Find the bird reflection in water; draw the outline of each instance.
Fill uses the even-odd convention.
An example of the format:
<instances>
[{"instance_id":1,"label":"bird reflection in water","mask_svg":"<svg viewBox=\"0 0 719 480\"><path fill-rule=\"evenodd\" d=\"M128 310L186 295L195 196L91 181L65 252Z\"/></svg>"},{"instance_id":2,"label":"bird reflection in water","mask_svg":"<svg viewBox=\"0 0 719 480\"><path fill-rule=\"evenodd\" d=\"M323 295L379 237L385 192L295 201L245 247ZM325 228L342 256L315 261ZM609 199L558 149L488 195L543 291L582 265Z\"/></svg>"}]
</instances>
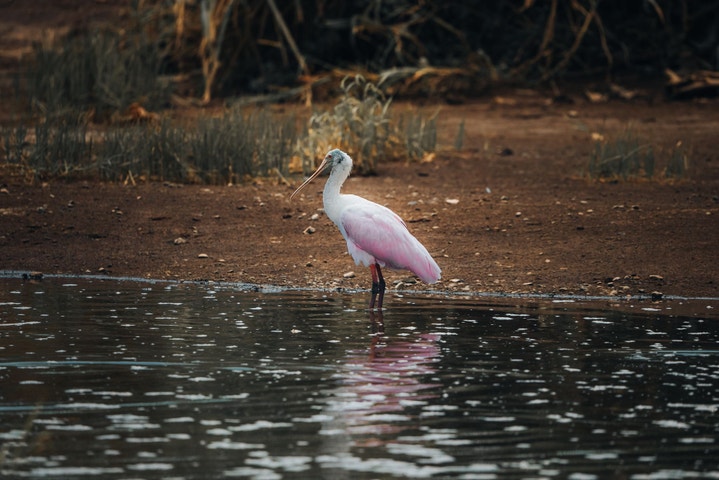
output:
<instances>
[{"instance_id":1,"label":"bird reflection in water","mask_svg":"<svg viewBox=\"0 0 719 480\"><path fill-rule=\"evenodd\" d=\"M328 396L327 414L333 419L323 426L327 434L349 436L346 441L353 446L370 446L385 443L383 436L389 435L391 440L398 432L419 427L419 418L423 407L431 399L439 397L440 384L432 382L441 353L438 343L440 335L431 333L409 333L405 336L391 337L385 334L382 312L370 314L373 332L367 349L348 351L346 360L335 377L340 385ZM340 444L345 442L337 442L332 450L341 449Z\"/></svg>"}]
</instances>

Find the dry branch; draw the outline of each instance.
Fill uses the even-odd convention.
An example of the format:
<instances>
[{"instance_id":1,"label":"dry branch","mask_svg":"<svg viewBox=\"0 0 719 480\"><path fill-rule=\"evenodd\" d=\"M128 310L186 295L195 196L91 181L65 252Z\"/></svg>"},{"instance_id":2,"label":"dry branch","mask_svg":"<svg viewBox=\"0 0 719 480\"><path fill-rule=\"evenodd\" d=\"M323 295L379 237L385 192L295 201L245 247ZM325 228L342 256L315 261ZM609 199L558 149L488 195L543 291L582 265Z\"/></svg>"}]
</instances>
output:
<instances>
[{"instance_id":1,"label":"dry branch","mask_svg":"<svg viewBox=\"0 0 719 480\"><path fill-rule=\"evenodd\" d=\"M294 39L274 1L275 0L266 0L272 12L276 22L289 46L296 58L300 67L302 73L306 75L310 74L304 57L300 51Z\"/></svg>"},{"instance_id":2,"label":"dry branch","mask_svg":"<svg viewBox=\"0 0 719 480\"><path fill-rule=\"evenodd\" d=\"M236 0L203 0L200 5L201 9L201 18L203 37L199 49L199 53L202 63L202 69L204 80L204 87L202 99L204 103L208 103L211 99L211 93L220 64L220 57L222 48L222 44L225 37L226 29L230 14L235 4Z\"/></svg>"},{"instance_id":3,"label":"dry branch","mask_svg":"<svg viewBox=\"0 0 719 480\"><path fill-rule=\"evenodd\" d=\"M719 72L713 71L699 71L684 75L681 75L669 69L665 69L665 73L667 77L667 92L670 97L676 99L719 95Z\"/></svg>"}]
</instances>

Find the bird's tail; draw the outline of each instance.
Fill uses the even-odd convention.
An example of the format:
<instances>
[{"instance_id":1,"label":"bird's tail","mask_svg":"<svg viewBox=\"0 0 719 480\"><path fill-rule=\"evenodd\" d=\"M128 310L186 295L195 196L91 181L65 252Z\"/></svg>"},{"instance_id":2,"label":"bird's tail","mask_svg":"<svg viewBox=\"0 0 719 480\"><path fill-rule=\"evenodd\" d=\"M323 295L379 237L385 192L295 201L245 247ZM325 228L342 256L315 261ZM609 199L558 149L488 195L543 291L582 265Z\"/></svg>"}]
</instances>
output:
<instances>
[{"instance_id":1,"label":"bird's tail","mask_svg":"<svg viewBox=\"0 0 719 480\"><path fill-rule=\"evenodd\" d=\"M441 269L433 258L427 253L426 257L422 257L416 266L411 269L423 282L430 284L436 283L441 277Z\"/></svg>"}]
</instances>

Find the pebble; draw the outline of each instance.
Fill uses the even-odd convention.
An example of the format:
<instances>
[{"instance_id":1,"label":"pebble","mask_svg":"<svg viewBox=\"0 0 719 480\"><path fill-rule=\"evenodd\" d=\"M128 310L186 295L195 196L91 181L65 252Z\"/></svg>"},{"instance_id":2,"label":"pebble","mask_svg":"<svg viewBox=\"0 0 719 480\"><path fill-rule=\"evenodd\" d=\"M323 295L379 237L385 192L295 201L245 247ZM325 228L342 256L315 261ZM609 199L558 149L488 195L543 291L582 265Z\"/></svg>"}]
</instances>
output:
<instances>
[{"instance_id":1,"label":"pebble","mask_svg":"<svg viewBox=\"0 0 719 480\"><path fill-rule=\"evenodd\" d=\"M187 240L186 239L182 237L177 237L179 238L174 239L173 243L176 245L186 244L187 242Z\"/></svg>"},{"instance_id":2,"label":"pebble","mask_svg":"<svg viewBox=\"0 0 719 480\"><path fill-rule=\"evenodd\" d=\"M201 258L209 258L209 256L205 253L201 253L196 257Z\"/></svg>"},{"instance_id":3,"label":"pebble","mask_svg":"<svg viewBox=\"0 0 719 480\"><path fill-rule=\"evenodd\" d=\"M344 279L345 278L354 278L355 276L355 272L353 271L349 271L343 274Z\"/></svg>"},{"instance_id":4,"label":"pebble","mask_svg":"<svg viewBox=\"0 0 719 480\"><path fill-rule=\"evenodd\" d=\"M23 279L26 280L42 280L43 277L43 273L38 271L31 271L31 272L23 274Z\"/></svg>"},{"instance_id":5,"label":"pebble","mask_svg":"<svg viewBox=\"0 0 719 480\"><path fill-rule=\"evenodd\" d=\"M310 226L303 231L304 234L311 234L315 233L316 229L314 227Z\"/></svg>"},{"instance_id":6,"label":"pebble","mask_svg":"<svg viewBox=\"0 0 719 480\"><path fill-rule=\"evenodd\" d=\"M313 214L310 218L310 220L315 221L319 219L320 217L318 213Z\"/></svg>"},{"instance_id":7,"label":"pebble","mask_svg":"<svg viewBox=\"0 0 719 480\"><path fill-rule=\"evenodd\" d=\"M459 199L453 198L446 198L445 201L446 203L451 205L455 205L459 203Z\"/></svg>"}]
</instances>

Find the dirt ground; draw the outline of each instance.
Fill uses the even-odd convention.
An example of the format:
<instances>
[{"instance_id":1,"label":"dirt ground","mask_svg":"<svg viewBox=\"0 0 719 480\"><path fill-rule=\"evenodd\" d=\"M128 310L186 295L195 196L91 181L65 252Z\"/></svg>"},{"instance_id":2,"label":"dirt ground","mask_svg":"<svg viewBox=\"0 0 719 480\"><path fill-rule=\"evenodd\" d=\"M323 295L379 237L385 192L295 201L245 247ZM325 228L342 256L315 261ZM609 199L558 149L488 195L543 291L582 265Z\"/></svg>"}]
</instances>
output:
<instances>
[{"instance_id":1,"label":"dirt ground","mask_svg":"<svg viewBox=\"0 0 719 480\"><path fill-rule=\"evenodd\" d=\"M666 295L719 297L719 155L716 148L719 129L719 100L665 102L658 88L649 89L630 102L589 103L578 85L561 103L532 91L514 90L458 105L440 105L438 153L430 163L380 163L377 177L351 177L343 191L361 195L394 209L433 255L443 270L441 283L431 287L415 282L407 272L385 272L389 287L476 292L511 292L630 296L659 292ZM324 215L311 219L321 208L322 179L292 202L289 196L302 179L294 177L290 186L270 178L247 185L204 186L155 183L132 185L60 181L29 184L6 169L0 169L0 270L12 270L196 280L222 280L286 286L353 289L369 287L369 271L355 266L337 229ZM592 132L608 136L629 129L663 153L680 141L688 148L690 171L684 181L595 182L583 176L593 144ZM0 8L0 79L5 90L33 40L117 17L117 9L95 1L91 12L76 1L42 2L25 5L12 2ZM464 122L465 136L462 150L453 149L460 122ZM3 93L6 108L14 100ZM6 124L9 110L0 115ZM312 225L314 234L302 233Z\"/></svg>"},{"instance_id":2,"label":"dirt ground","mask_svg":"<svg viewBox=\"0 0 719 480\"><path fill-rule=\"evenodd\" d=\"M719 297L719 156L715 148L719 123L718 101L667 103L659 100L592 104L577 96L574 102L557 104L534 92L518 91L457 106L442 106L439 125L441 150L433 161L422 163L380 163L377 177L351 177L343 189L388 206L404 218L413 234L423 242L442 268L442 281L434 287L416 283L408 272L384 272L390 288L454 291L634 296L656 292L666 295ZM354 264L336 227L321 213L323 177L291 202L289 196L302 178L294 178L291 186L270 178L247 185L205 186L155 183L132 185L58 181L29 184L5 171L0 177L0 233L1 269L51 273L102 274L167 279L234 281L285 286L352 289L369 287L369 271ZM583 176L593 144L592 132L609 135L629 128L663 152L679 141L688 146L690 171L683 181L595 182ZM465 121L465 142L460 152L452 147L460 121ZM310 225L316 230L311 234L303 233Z\"/></svg>"}]
</instances>

